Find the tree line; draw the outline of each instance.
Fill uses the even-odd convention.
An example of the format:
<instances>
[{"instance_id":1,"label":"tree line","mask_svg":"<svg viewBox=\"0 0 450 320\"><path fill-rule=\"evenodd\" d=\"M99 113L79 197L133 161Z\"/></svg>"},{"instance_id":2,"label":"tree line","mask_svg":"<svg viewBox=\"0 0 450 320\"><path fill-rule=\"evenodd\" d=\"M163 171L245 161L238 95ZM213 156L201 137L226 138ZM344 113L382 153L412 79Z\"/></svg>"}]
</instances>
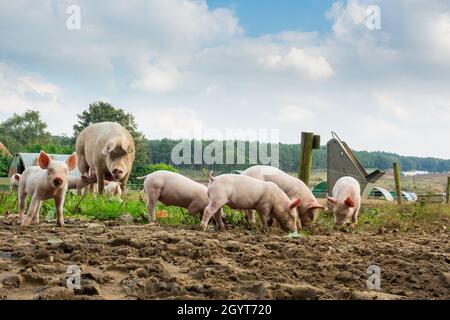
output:
<instances>
[{"instance_id":1,"label":"tree line","mask_svg":"<svg viewBox=\"0 0 450 320\"><path fill-rule=\"evenodd\" d=\"M135 141L136 147L136 157L131 178L147 174L159 168L172 170L172 166L179 170L198 170L213 169L220 172L231 172L235 170L243 170L253 163L249 160L254 158L252 151L259 150L260 146L258 142L241 141L227 142L220 142L216 145L224 147L221 151L224 156L223 162L225 162L227 152L234 152L234 164L214 164L195 163L195 156L194 145L201 146L202 151L214 141L209 140L195 141L190 139L191 157L190 163L177 164L172 161L172 150L179 144L180 140L165 139L149 140L139 131L133 115L108 103L99 101L89 105L88 109L79 114L77 122L73 127L73 134L69 136L54 136L47 129L47 124L42 120L38 111L30 110L22 114L15 114L0 123L0 140L12 154L20 152L37 152L44 150L49 153L58 154L68 154L73 152L77 135L90 124L105 121L117 122L129 130ZM365 168L390 169L394 161L398 161L402 171L420 170L434 172L445 172L450 171L450 160L403 156L392 153L380 152L355 151L356 155ZM279 144L279 165L282 170L289 172L296 172L298 168L300 144ZM313 169L326 169L327 163L326 147L322 146L319 150L313 150ZM7 169L10 156L0 150L0 176L7 176ZM236 164L237 154L245 149L244 163ZM271 149L269 145L268 157L271 157ZM262 162L257 156L257 164ZM233 146L231 151L229 146Z\"/></svg>"},{"instance_id":2,"label":"tree line","mask_svg":"<svg viewBox=\"0 0 450 320\"><path fill-rule=\"evenodd\" d=\"M410 171L417 170L433 172L450 172L450 160L441 159L429 157L419 157L403 156L393 153L378 151L374 152L362 151L354 151L355 155L366 169L379 169L384 170L392 168L393 162L398 162L402 171ZM192 155L191 164L186 164L176 165L171 160L171 150L181 141L168 139L161 139L148 141L149 148L150 162L155 163L168 163L180 169L200 170L205 168L212 169L223 172L229 172L235 170L245 170L249 165L250 146L256 142L245 142L246 160L246 164L238 164L234 165L226 164L213 164L209 165L203 164L194 164L194 151L192 146L191 155ZM279 166L283 171L290 172L298 172L300 149L300 144L279 144ZM327 153L326 146L321 146L320 150L313 150L313 158L312 169L327 169ZM207 145L213 142L202 140L203 151ZM225 155L227 151L225 147L226 143L223 141L224 149L223 151L225 163ZM238 142L235 142L234 149L235 157L237 153L237 146ZM191 139L191 146L195 142ZM260 143L256 143L258 147Z\"/></svg>"}]
</instances>

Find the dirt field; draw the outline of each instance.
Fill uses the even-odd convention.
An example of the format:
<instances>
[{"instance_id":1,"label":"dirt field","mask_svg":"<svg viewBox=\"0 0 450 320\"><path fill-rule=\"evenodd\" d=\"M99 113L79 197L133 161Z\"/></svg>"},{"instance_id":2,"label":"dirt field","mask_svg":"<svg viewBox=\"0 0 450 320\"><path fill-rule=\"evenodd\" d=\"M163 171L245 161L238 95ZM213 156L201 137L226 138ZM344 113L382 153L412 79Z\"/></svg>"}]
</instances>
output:
<instances>
[{"instance_id":1,"label":"dirt field","mask_svg":"<svg viewBox=\"0 0 450 320\"><path fill-rule=\"evenodd\" d=\"M379 234L360 234L337 232L327 235L318 230L314 235L291 239L273 228L268 236L255 231L235 230L224 232L210 231L205 233L186 226L174 227L130 224L123 222L89 223L69 219L64 230L51 223L42 222L27 229L17 226L11 216L0 218L0 298L7 299L374 299L450 299L450 255L449 236L446 230L432 234L401 234L392 230L384 230ZM369 291L366 286L368 276L367 269L371 264L381 267L381 291ZM81 289L73 291L66 288L67 270L69 265L81 266Z\"/></svg>"}]
</instances>

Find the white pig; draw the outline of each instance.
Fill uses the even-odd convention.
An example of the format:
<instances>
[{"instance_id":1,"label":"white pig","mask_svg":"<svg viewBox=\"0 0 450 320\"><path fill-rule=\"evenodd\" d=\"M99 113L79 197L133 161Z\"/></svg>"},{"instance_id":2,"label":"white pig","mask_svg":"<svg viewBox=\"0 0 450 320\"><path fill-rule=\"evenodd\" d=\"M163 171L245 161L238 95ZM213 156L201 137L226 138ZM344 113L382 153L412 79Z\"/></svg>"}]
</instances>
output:
<instances>
[{"instance_id":1,"label":"white pig","mask_svg":"<svg viewBox=\"0 0 450 320\"><path fill-rule=\"evenodd\" d=\"M97 178L94 176L87 176L83 175L81 176L75 176L77 177L69 176L68 179L68 189L71 190L77 190L78 195L81 195L81 193L89 188L89 187L97 182Z\"/></svg>"},{"instance_id":2,"label":"white pig","mask_svg":"<svg viewBox=\"0 0 450 320\"><path fill-rule=\"evenodd\" d=\"M77 158L75 153L69 156L65 162L52 160L45 152L41 151L36 162L40 165L30 167L24 171L20 179L18 191L19 209L19 218L22 225L26 226L30 224L35 217L37 223L39 223L39 211L42 201L53 198L55 202L57 218L57 225L64 226L63 208L68 184L68 172L75 169L77 164ZM31 202L26 216L24 216L25 212L27 195L31 197Z\"/></svg>"},{"instance_id":3,"label":"white pig","mask_svg":"<svg viewBox=\"0 0 450 320\"><path fill-rule=\"evenodd\" d=\"M300 204L300 199L296 199L290 200L288 196L273 182L267 182L243 175L227 174L215 177L213 177L210 171L208 189L209 203L205 210L201 224L201 228L205 231L209 221L212 216L225 205L235 209L249 209L258 211L260 216L262 231L267 233L268 229L267 220L270 214L275 219L284 231L297 231L296 220L296 209Z\"/></svg>"},{"instance_id":4,"label":"white pig","mask_svg":"<svg viewBox=\"0 0 450 320\"><path fill-rule=\"evenodd\" d=\"M121 183L122 182L109 181L105 181L105 190L104 188L105 193L108 197L112 198L116 197L119 198L122 196Z\"/></svg>"},{"instance_id":5,"label":"white pig","mask_svg":"<svg viewBox=\"0 0 450 320\"><path fill-rule=\"evenodd\" d=\"M344 176L337 181L333 189L332 197L327 196L328 203L332 205L334 214L334 220L335 224L339 225L343 225L346 221L350 219L353 226L356 226L358 221L358 214L360 209L361 203L360 186L359 182L355 179L348 176Z\"/></svg>"},{"instance_id":6,"label":"white pig","mask_svg":"<svg viewBox=\"0 0 450 320\"><path fill-rule=\"evenodd\" d=\"M19 184L21 176L22 175L17 173L13 175L10 180L10 190L13 191L18 189Z\"/></svg>"},{"instance_id":7,"label":"white pig","mask_svg":"<svg viewBox=\"0 0 450 320\"><path fill-rule=\"evenodd\" d=\"M102 122L93 124L83 130L79 135L76 142L76 151L78 158L78 167L81 174L89 175L89 172L96 172L98 189L99 194L103 193L105 179L121 182L122 195L126 194L126 186L132 167L135 157L135 146L134 141L129 131L116 122Z\"/></svg>"},{"instance_id":8,"label":"white pig","mask_svg":"<svg viewBox=\"0 0 450 320\"><path fill-rule=\"evenodd\" d=\"M208 192L208 188L204 185L194 181L180 174L163 170L158 170L144 177L140 177L136 179L145 179L144 184L144 191L148 198L147 206L148 208L149 220L153 222L156 221L155 210L156 203L159 201L166 205L172 205L185 208L189 214L194 215L199 214L202 218L205 207L209 204ZM221 217L221 209L214 217L219 229L221 230L226 229Z\"/></svg>"},{"instance_id":9,"label":"white pig","mask_svg":"<svg viewBox=\"0 0 450 320\"><path fill-rule=\"evenodd\" d=\"M297 226L299 230L304 226L309 226L315 223L317 218L319 209L324 209L325 207L320 204L305 183L299 179L293 177L279 169L271 166L256 165L249 168L242 172L241 174L265 181L270 181L276 183L287 195L291 199L298 198L301 202L297 208L299 219L297 219ZM251 211L247 211L247 215L249 222L253 223L255 222L253 214Z\"/></svg>"}]
</instances>

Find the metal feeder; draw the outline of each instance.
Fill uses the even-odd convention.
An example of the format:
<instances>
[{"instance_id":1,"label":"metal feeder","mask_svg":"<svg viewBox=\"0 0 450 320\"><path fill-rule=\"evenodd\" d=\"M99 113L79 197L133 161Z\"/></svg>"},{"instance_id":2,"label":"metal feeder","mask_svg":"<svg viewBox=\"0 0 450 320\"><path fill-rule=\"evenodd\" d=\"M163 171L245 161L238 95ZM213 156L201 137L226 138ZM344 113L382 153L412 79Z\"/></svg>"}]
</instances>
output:
<instances>
[{"instance_id":1,"label":"metal feeder","mask_svg":"<svg viewBox=\"0 0 450 320\"><path fill-rule=\"evenodd\" d=\"M335 132L332 132L332 139L327 144L327 188L328 194L332 195L332 190L337 180L344 176L350 176L359 181L361 188L361 195L366 199L371 188L367 188L368 185L374 183L386 173L377 169L369 174L367 172L346 143L339 138Z\"/></svg>"}]
</instances>

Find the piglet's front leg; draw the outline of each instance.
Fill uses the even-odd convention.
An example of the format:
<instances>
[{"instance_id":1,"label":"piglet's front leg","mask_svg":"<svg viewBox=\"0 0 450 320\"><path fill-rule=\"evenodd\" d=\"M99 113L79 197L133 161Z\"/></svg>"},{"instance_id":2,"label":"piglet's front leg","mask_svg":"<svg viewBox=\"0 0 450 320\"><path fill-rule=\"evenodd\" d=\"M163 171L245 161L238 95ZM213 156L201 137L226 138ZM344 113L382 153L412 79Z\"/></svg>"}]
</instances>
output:
<instances>
[{"instance_id":1,"label":"piglet's front leg","mask_svg":"<svg viewBox=\"0 0 450 320\"><path fill-rule=\"evenodd\" d=\"M38 212L40 207L41 202L36 195L34 195L31 200L29 209L28 210L27 215L23 218L21 226L28 226L33 220L33 219Z\"/></svg>"},{"instance_id":2,"label":"piglet's front leg","mask_svg":"<svg viewBox=\"0 0 450 320\"><path fill-rule=\"evenodd\" d=\"M358 211L355 211L352 217L351 218L351 227L357 227L358 221Z\"/></svg>"},{"instance_id":3,"label":"piglet's front leg","mask_svg":"<svg viewBox=\"0 0 450 320\"><path fill-rule=\"evenodd\" d=\"M263 233L268 233L269 231L268 221L269 213L267 212L259 212L261 224L261 229Z\"/></svg>"},{"instance_id":4,"label":"piglet's front leg","mask_svg":"<svg viewBox=\"0 0 450 320\"><path fill-rule=\"evenodd\" d=\"M38 224L39 224L40 220L40 210L42 202L43 201L39 201L39 202L36 212L34 219L35 223Z\"/></svg>"},{"instance_id":5,"label":"piglet's front leg","mask_svg":"<svg viewBox=\"0 0 450 320\"><path fill-rule=\"evenodd\" d=\"M19 190L18 202L19 204L19 219L18 223L20 224L22 223L25 216L25 213L27 201L27 197L26 193L22 192Z\"/></svg>"},{"instance_id":6,"label":"piglet's front leg","mask_svg":"<svg viewBox=\"0 0 450 320\"><path fill-rule=\"evenodd\" d=\"M58 194L55 198L55 202L57 219L57 226L64 227L63 207L64 206L65 196L63 192L62 194Z\"/></svg>"}]
</instances>

